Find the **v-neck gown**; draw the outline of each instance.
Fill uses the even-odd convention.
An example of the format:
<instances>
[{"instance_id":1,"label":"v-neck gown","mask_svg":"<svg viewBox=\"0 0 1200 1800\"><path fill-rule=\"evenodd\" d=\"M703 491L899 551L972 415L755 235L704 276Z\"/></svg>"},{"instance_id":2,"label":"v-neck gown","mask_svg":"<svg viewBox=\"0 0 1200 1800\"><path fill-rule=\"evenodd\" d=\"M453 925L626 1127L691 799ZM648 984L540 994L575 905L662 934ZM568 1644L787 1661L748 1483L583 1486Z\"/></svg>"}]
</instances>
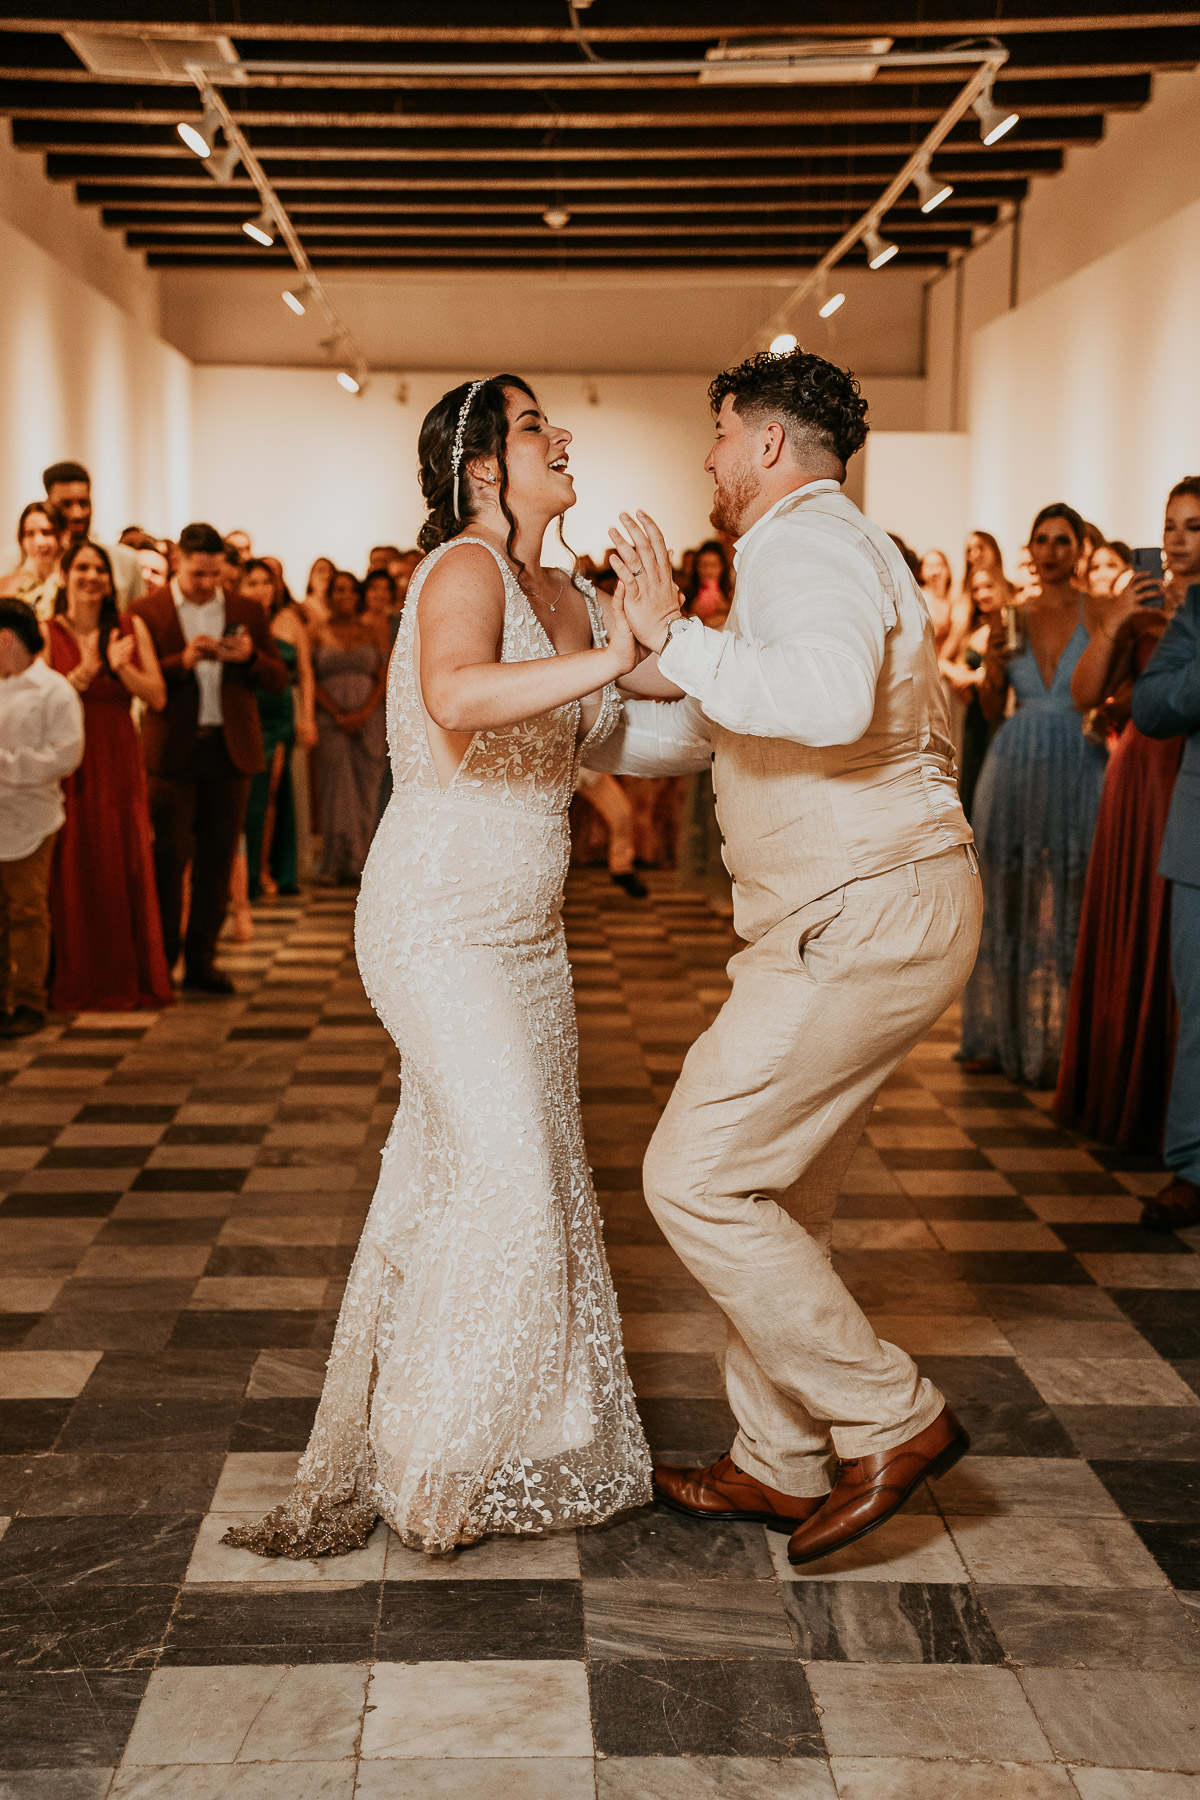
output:
<instances>
[{"instance_id":1,"label":"v-neck gown","mask_svg":"<svg viewBox=\"0 0 1200 1800\"><path fill-rule=\"evenodd\" d=\"M302 1557L357 1548L381 1515L410 1547L442 1552L490 1533L530 1533L594 1523L650 1499L649 1460L624 1359L619 1320L582 1133L577 1080L577 1033L561 911L569 847L567 816L581 754L577 701L508 728L476 732L451 783L442 789L430 753L413 662L419 592L432 566L462 538L433 552L414 578L390 666L386 725L395 790L371 847L357 905L356 950L367 993L402 1054L402 1094L339 1319L317 1419L289 1501L257 1525L234 1529L225 1539L265 1554ZM506 587L502 661L518 663L554 655L553 646L506 564L497 556ZM606 688L588 743L608 735L619 716L615 689ZM598 644L605 634L593 591L582 583Z\"/></svg>"},{"instance_id":2,"label":"v-neck gown","mask_svg":"<svg viewBox=\"0 0 1200 1800\"><path fill-rule=\"evenodd\" d=\"M1067 642L1048 688L1029 644L1011 659L1008 672L1018 710L1001 725L989 749L975 793L972 821L983 882L984 914L979 957L963 998L962 1055L968 1059L994 1057L1010 1078L1040 1088L1054 1087L1063 1041L1089 855L1107 764L1106 752L1083 737L1081 716L1071 700L1070 678L1089 641L1082 622Z\"/></svg>"}]
</instances>

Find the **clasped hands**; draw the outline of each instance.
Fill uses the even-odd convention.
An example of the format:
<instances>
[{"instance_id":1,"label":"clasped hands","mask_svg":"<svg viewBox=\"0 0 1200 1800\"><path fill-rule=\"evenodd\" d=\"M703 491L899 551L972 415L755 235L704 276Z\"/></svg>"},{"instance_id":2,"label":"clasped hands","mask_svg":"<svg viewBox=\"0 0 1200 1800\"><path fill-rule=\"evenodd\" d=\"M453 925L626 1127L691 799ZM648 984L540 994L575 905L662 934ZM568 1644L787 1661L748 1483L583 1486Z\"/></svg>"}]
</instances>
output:
<instances>
[{"instance_id":1,"label":"clasped hands","mask_svg":"<svg viewBox=\"0 0 1200 1800\"><path fill-rule=\"evenodd\" d=\"M659 527L647 513L640 511L636 515L620 514L622 531L613 526L608 533L613 546L611 562L620 582L617 599L632 631L645 653L659 653L666 645L670 625L682 616L683 600L676 587L667 544Z\"/></svg>"},{"instance_id":2,"label":"clasped hands","mask_svg":"<svg viewBox=\"0 0 1200 1800\"><path fill-rule=\"evenodd\" d=\"M228 663L243 663L249 661L256 651L250 632L242 627L228 635L218 638L202 633L191 639L183 653L183 665L191 670L199 660L215 660Z\"/></svg>"}]
</instances>

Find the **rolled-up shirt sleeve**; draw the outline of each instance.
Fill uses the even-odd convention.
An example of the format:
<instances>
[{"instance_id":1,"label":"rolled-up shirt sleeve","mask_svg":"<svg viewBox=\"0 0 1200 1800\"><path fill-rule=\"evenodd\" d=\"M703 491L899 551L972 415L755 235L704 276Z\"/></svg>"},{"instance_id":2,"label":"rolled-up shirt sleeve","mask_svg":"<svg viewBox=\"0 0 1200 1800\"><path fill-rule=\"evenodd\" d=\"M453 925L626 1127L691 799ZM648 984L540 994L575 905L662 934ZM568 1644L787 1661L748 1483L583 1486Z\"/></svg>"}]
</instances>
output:
<instances>
[{"instance_id":1,"label":"rolled-up shirt sleeve","mask_svg":"<svg viewBox=\"0 0 1200 1800\"><path fill-rule=\"evenodd\" d=\"M621 722L609 737L584 752L583 761L590 768L607 773L635 776L663 776L697 772L710 766L712 750L706 718L694 699L672 701L624 700Z\"/></svg>"},{"instance_id":2,"label":"rolled-up shirt sleeve","mask_svg":"<svg viewBox=\"0 0 1200 1800\"><path fill-rule=\"evenodd\" d=\"M698 702L707 718L734 733L788 740L815 747L856 742L867 730L874 713L876 688L883 660L886 634L895 619L894 606L870 560L859 550L799 516L775 523L758 544L749 544L738 570L738 632L713 633L697 622L674 634L660 655L661 672Z\"/></svg>"}]
</instances>

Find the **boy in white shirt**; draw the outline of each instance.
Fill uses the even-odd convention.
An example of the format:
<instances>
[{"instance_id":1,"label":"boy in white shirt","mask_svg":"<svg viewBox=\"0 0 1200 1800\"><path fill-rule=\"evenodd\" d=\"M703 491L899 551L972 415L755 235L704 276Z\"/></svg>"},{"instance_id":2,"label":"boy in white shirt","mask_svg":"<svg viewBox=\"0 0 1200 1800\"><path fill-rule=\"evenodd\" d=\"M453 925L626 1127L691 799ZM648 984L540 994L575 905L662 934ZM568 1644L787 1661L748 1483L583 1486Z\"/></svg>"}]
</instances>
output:
<instances>
[{"instance_id":1,"label":"boy in white shirt","mask_svg":"<svg viewBox=\"0 0 1200 1800\"><path fill-rule=\"evenodd\" d=\"M50 949L49 883L53 843L65 815L60 781L80 764L85 744L82 703L70 683L41 660L42 637L35 613L17 599L0 599L0 1008L0 1038L26 1037L45 1024L46 982Z\"/></svg>"}]
</instances>

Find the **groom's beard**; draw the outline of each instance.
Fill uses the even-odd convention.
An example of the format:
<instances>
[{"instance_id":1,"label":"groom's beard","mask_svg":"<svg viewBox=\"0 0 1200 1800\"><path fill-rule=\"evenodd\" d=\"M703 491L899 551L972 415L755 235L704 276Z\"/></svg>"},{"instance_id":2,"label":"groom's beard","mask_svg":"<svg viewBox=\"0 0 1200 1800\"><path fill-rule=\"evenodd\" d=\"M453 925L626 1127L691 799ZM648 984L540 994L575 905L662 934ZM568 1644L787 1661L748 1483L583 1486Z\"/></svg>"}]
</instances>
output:
<instances>
[{"instance_id":1,"label":"groom's beard","mask_svg":"<svg viewBox=\"0 0 1200 1800\"><path fill-rule=\"evenodd\" d=\"M749 510L759 491L759 483L753 470L743 469L716 487L710 521L715 529L736 536L741 535L741 521Z\"/></svg>"}]
</instances>

